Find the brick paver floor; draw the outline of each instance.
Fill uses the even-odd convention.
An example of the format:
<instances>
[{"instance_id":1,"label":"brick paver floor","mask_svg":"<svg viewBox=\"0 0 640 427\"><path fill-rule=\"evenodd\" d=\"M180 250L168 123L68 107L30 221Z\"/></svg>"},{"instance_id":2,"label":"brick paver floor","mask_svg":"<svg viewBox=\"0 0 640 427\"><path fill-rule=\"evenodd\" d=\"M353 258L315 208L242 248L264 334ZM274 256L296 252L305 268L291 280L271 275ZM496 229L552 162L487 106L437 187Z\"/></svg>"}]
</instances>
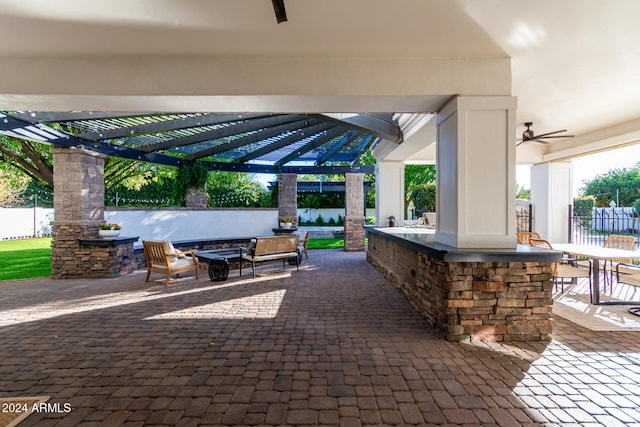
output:
<instances>
[{"instance_id":1,"label":"brick paver floor","mask_svg":"<svg viewBox=\"0 0 640 427\"><path fill-rule=\"evenodd\" d=\"M261 268L262 276L239 278L234 270L227 282L210 282L205 274L197 282L194 277L180 278L165 288L159 275L155 283L145 284L143 271L115 279L54 281L47 279L0 282L0 397L50 395L49 408L31 414L20 426L209 425L275 426L462 425L532 426L536 425L591 426L640 425L640 332L592 332L557 318L551 343L450 343L442 339L366 261L364 253L348 253L338 250L312 251L298 272L275 263Z\"/></svg>"}]
</instances>

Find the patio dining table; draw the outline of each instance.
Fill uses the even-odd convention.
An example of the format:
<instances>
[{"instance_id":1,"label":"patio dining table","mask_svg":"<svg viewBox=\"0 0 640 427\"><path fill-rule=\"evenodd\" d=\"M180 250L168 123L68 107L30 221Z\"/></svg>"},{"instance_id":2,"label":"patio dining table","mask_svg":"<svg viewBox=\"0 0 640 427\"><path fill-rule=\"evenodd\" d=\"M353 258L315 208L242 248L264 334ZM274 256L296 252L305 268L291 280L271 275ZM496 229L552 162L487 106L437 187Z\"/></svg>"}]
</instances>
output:
<instances>
[{"instance_id":1,"label":"patio dining table","mask_svg":"<svg viewBox=\"0 0 640 427\"><path fill-rule=\"evenodd\" d=\"M640 301L628 301L620 300L600 301L600 282L599 277L601 260L634 259L640 259L640 251L634 251L597 246L574 244L557 243L551 245L554 249L576 256L588 258L592 261L592 304L597 305L617 305L640 304Z\"/></svg>"}]
</instances>

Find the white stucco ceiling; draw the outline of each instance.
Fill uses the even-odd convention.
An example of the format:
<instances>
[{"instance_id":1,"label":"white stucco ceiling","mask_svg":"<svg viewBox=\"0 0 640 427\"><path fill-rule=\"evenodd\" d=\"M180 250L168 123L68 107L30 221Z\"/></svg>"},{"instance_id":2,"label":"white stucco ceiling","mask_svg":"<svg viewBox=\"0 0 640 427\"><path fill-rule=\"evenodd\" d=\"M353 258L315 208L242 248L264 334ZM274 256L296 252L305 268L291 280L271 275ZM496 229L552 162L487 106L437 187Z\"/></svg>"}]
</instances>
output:
<instances>
[{"instance_id":1,"label":"white stucco ceiling","mask_svg":"<svg viewBox=\"0 0 640 427\"><path fill-rule=\"evenodd\" d=\"M536 134L566 128L576 139L556 140L550 145L527 144L518 148L518 161L538 161L576 155L576 146L597 150L612 144L633 143L640 129L640 53L639 0L401 0L285 0L288 22L277 25L270 0L91 0L0 0L0 61L39 59L45 67L48 58L69 59L74 66L81 67L85 58L107 63L114 56L131 58L131 62L141 62L148 58L207 59L215 62L215 58L335 59L335 67L341 67L341 61L397 60L399 65L412 64L420 71L424 59L446 58L459 60L511 58L511 93L518 97L517 128L521 133L524 121L533 121ZM82 97L52 90L48 99L54 109L80 109ZM186 105L189 101L183 97L164 98L161 111ZM10 101L28 93L2 95L2 109L11 109ZM273 110L283 111L290 99L273 98ZM236 111L248 103L229 98L229 105ZM105 107L119 105L112 94L104 99ZM190 100L192 105L207 105L195 92ZM426 105L425 99L419 98L406 106ZM143 98L132 98L143 107L150 108ZM155 86L140 82L148 94ZM382 87L390 81L370 79ZM425 85L431 70L424 65ZM447 93L433 93L439 102ZM269 98L264 99L263 109L270 109ZM54 79L47 84L56 88ZM177 80L189 75L175 75Z\"/></svg>"}]
</instances>

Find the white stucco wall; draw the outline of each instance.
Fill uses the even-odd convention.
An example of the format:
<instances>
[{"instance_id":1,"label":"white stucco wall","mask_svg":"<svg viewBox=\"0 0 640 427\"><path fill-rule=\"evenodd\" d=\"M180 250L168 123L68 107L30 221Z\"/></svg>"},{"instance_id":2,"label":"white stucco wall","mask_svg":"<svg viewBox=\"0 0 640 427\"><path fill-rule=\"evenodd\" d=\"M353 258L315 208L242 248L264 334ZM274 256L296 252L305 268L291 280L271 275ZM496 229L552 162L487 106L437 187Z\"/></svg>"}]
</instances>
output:
<instances>
[{"instance_id":1,"label":"white stucco wall","mask_svg":"<svg viewBox=\"0 0 640 427\"><path fill-rule=\"evenodd\" d=\"M120 224L123 228L120 236L140 236L139 243L143 240L150 239L165 239L174 241L178 240L236 238L273 235L272 228L278 226L278 214L276 209L205 209L201 210L169 209L152 210L134 209L104 211L105 221Z\"/></svg>"},{"instance_id":2,"label":"white stucco wall","mask_svg":"<svg viewBox=\"0 0 640 427\"><path fill-rule=\"evenodd\" d=\"M53 208L0 208L0 240L47 236L51 235L51 226L50 224L53 219Z\"/></svg>"}]
</instances>

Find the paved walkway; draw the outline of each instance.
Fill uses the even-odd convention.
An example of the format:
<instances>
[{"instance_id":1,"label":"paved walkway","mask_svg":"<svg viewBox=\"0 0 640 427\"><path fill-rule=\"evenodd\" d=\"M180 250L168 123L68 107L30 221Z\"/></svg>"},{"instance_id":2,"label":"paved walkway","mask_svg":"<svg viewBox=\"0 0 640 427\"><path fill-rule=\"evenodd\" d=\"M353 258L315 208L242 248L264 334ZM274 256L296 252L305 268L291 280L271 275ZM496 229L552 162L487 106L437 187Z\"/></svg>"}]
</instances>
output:
<instances>
[{"instance_id":1,"label":"paved walkway","mask_svg":"<svg viewBox=\"0 0 640 427\"><path fill-rule=\"evenodd\" d=\"M559 319L554 327L554 340L546 343L464 344L446 342L418 316L404 298L367 264L364 254L324 249L312 252L297 274L290 266L283 272L279 263L268 265L269 273L252 280L232 270L229 281L220 283L185 276L165 288L159 275L153 284L145 284L143 271L117 279L52 281L48 279L0 282L0 397L50 395L48 411L32 413L20 426L265 425L269 426L464 425L532 426L549 425L640 425L640 332L596 333Z\"/></svg>"}]
</instances>

